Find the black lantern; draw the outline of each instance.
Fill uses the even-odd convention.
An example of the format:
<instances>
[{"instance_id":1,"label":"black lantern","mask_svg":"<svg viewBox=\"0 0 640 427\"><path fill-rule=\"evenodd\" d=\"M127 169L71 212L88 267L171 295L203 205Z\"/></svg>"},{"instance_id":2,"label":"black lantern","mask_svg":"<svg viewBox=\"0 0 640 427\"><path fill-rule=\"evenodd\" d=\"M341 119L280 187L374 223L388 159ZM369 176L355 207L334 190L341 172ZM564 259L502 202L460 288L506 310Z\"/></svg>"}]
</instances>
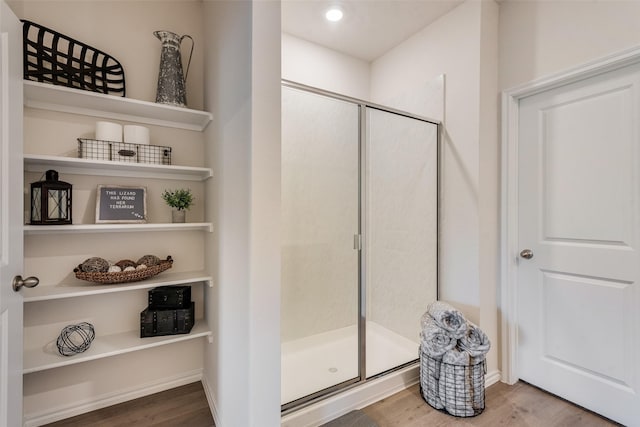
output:
<instances>
[{"instance_id":1,"label":"black lantern","mask_svg":"<svg viewBox=\"0 0 640 427\"><path fill-rule=\"evenodd\" d=\"M47 170L45 174L45 180L36 182L31 184L31 206L30 223L33 225L49 225L72 224L72 219L71 211L72 203L72 184L58 180L58 173L54 170Z\"/></svg>"}]
</instances>

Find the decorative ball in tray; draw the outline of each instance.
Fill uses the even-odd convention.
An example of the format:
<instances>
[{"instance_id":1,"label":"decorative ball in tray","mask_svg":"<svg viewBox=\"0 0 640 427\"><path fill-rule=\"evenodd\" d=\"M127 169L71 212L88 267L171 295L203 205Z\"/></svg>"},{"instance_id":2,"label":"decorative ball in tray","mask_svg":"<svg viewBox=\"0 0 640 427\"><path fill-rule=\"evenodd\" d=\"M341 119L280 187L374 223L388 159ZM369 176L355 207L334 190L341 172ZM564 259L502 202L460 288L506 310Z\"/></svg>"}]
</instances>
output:
<instances>
[{"instance_id":1,"label":"decorative ball in tray","mask_svg":"<svg viewBox=\"0 0 640 427\"><path fill-rule=\"evenodd\" d=\"M136 261L125 259L112 263L100 257L95 257L89 258L73 270L77 278L79 279L102 284L116 284L132 282L143 280L156 275L172 267L173 259L169 255L164 261L154 255L145 255Z\"/></svg>"}]
</instances>

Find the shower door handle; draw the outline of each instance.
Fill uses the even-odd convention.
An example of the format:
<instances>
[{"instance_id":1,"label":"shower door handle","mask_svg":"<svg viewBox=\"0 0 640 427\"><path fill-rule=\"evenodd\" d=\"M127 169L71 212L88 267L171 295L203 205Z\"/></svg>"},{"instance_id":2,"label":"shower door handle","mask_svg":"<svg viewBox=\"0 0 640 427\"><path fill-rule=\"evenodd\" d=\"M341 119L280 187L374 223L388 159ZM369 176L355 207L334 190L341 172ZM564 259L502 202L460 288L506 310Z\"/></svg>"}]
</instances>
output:
<instances>
[{"instance_id":1,"label":"shower door handle","mask_svg":"<svg viewBox=\"0 0 640 427\"><path fill-rule=\"evenodd\" d=\"M355 234L354 237L354 250L362 250L362 235L360 234Z\"/></svg>"}]
</instances>

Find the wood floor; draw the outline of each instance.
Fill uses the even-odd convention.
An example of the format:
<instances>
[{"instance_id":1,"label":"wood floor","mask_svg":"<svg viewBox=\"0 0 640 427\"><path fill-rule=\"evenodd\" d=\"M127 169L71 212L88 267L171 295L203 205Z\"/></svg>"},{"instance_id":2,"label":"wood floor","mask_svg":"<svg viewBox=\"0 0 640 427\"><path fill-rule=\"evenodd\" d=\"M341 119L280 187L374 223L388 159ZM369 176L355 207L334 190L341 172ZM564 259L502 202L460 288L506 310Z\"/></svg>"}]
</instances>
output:
<instances>
[{"instance_id":1,"label":"wood floor","mask_svg":"<svg viewBox=\"0 0 640 427\"><path fill-rule=\"evenodd\" d=\"M497 383L487 388L485 396L485 409L479 416L466 418L457 418L431 408L421 397L418 384L361 410L378 423L380 427L415 427L462 426L492 427L503 426L526 427L599 427L619 425L523 382L519 382L512 386L501 383Z\"/></svg>"},{"instance_id":2,"label":"wood floor","mask_svg":"<svg viewBox=\"0 0 640 427\"><path fill-rule=\"evenodd\" d=\"M201 382L197 382L176 388L88 413L47 425L51 427L105 427L128 426L145 427L149 426L158 427L215 427L214 423Z\"/></svg>"},{"instance_id":3,"label":"wood floor","mask_svg":"<svg viewBox=\"0 0 640 427\"><path fill-rule=\"evenodd\" d=\"M486 389L485 408L482 414L471 418L456 418L433 409L421 398L418 384L362 409L371 418L381 427L409 427L468 426L491 427L507 426L520 427L602 427L619 425L520 381L512 387L499 382ZM103 409L48 425L56 427L113 427L117 426L158 427L215 427L201 383L195 383Z\"/></svg>"}]
</instances>

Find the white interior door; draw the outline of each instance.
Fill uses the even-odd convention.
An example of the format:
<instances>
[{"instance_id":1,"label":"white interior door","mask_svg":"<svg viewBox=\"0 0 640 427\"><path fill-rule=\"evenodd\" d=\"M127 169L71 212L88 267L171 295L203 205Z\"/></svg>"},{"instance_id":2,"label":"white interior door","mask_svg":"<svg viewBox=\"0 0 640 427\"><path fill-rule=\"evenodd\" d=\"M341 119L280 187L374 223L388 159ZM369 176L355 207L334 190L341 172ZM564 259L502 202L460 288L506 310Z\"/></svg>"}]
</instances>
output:
<instances>
[{"instance_id":1,"label":"white interior door","mask_svg":"<svg viewBox=\"0 0 640 427\"><path fill-rule=\"evenodd\" d=\"M521 250L529 249L533 257L521 252L518 269L518 351L517 366L518 376L524 380L628 426L640 426L640 294L638 284L640 265L640 184L639 158L640 154L640 65L633 65L540 93L520 100L518 150L518 240Z\"/></svg>"},{"instance_id":2,"label":"white interior door","mask_svg":"<svg viewBox=\"0 0 640 427\"><path fill-rule=\"evenodd\" d=\"M22 26L5 2L0 0L0 175L0 427L14 427L22 425L22 337L23 317L22 297L20 293L13 290L12 283L14 276L22 274L23 258L23 199L22 120L23 108L22 61Z\"/></svg>"}]
</instances>

